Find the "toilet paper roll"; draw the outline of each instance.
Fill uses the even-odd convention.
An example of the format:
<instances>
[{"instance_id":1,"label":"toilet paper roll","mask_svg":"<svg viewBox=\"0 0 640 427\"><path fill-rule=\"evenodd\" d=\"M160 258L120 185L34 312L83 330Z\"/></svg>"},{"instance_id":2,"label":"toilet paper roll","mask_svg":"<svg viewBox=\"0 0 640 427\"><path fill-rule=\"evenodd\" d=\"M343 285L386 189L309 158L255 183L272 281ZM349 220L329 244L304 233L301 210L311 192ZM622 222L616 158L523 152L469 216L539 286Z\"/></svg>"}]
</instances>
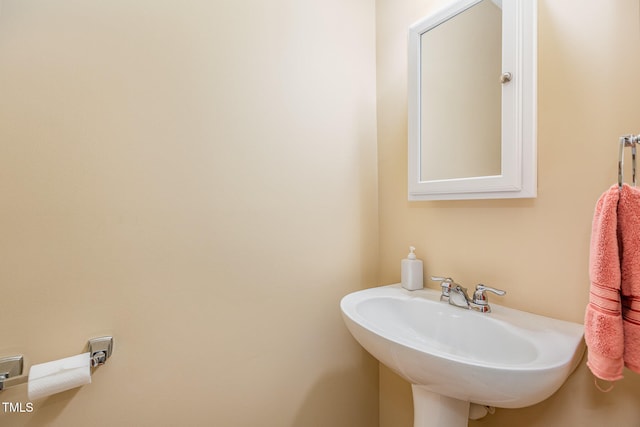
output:
<instances>
[{"instance_id":1,"label":"toilet paper roll","mask_svg":"<svg viewBox=\"0 0 640 427\"><path fill-rule=\"evenodd\" d=\"M29 400L34 400L84 385L91 383L90 361L89 352L41 364L31 366L29 373L28 384L28 396Z\"/></svg>"}]
</instances>

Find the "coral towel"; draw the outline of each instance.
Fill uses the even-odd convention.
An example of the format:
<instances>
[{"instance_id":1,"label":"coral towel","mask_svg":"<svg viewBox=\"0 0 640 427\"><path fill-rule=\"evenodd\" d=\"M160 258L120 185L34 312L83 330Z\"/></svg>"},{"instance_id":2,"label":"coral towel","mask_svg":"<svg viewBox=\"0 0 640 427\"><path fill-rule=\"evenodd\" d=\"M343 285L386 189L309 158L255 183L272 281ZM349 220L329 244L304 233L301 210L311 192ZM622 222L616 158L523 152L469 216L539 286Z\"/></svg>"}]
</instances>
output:
<instances>
[{"instance_id":1,"label":"coral towel","mask_svg":"<svg viewBox=\"0 0 640 427\"><path fill-rule=\"evenodd\" d=\"M636 372L640 371L640 191L625 184L620 188L616 185L605 192L597 202L592 227L589 270L591 282L590 297L585 316L585 340L589 349L587 364L595 376L604 380L613 381L621 379L624 365Z\"/></svg>"},{"instance_id":2,"label":"coral towel","mask_svg":"<svg viewBox=\"0 0 640 427\"><path fill-rule=\"evenodd\" d=\"M624 363L626 367L635 372L640 373L640 189L624 185L621 191L618 209L618 223L621 260L621 300L624 334Z\"/></svg>"},{"instance_id":3,"label":"coral towel","mask_svg":"<svg viewBox=\"0 0 640 427\"><path fill-rule=\"evenodd\" d=\"M614 381L622 378L624 345L623 324L621 310L620 287L620 262L617 232L617 206L619 199L619 191L618 186L614 186L604 193L597 202L593 220L590 247L590 254L589 273L591 282L589 303L586 310L585 319L585 340L588 347L587 365L595 376L605 380Z\"/></svg>"}]
</instances>

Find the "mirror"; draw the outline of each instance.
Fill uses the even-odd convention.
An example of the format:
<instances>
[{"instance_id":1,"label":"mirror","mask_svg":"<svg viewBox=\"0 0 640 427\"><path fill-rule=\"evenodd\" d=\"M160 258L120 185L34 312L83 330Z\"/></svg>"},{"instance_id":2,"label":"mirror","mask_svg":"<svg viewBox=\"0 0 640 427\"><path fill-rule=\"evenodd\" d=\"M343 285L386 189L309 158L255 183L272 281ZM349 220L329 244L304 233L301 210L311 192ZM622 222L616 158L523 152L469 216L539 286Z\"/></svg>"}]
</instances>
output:
<instances>
[{"instance_id":1,"label":"mirror","mask_svg":"<svg viewBox=\"0 0 640 427\"><path fill-rule=\"evenodd\" d=\"M411 26L409 32L409 200L430 200L535 197L536 193L536 30L536 0L458 0Z\"/></svg>"}]
</instances>

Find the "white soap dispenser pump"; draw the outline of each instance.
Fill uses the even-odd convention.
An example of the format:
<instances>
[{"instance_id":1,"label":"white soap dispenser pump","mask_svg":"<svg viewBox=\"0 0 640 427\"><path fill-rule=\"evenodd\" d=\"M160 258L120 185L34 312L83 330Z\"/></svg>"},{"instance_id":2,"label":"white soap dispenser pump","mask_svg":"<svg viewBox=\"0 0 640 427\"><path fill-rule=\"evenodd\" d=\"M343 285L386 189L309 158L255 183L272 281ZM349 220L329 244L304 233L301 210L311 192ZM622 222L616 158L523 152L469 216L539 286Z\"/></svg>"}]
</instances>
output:
<instances>
[{"instance_id":1,"label":"white soap dispenser pump","mask_svg":"<svg viewBox=\"0 0 640 427\"><path fill-rule=\"evenodd\" d=\"M407 257L401 261L401 283L402 287L408 290L416 290L424 288L423 279L423 265L422 261L416 258L415 251L415 247L411 246L410 248L410 252Z\"/></svg>"}]
</instances>

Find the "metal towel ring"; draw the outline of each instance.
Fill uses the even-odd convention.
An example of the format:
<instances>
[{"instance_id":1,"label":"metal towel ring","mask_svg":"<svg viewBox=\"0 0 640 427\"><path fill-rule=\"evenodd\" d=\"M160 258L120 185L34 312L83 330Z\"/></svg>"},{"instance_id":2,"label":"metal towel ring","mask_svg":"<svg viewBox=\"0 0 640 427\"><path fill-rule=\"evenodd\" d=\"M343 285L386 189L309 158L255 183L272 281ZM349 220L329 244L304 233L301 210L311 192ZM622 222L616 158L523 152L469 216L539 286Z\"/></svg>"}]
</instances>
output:
<instances>
[{"instance_id":1,"label":"metal towel ring","mask_svg":"<svg viewBox=\"0 0 640 427\"><path fill-rule=\"evenodd\" d=\"M631 147L632 159L632 181L634 188L636 185L636 144L640 143L640 134L638 135L627 135L620 137L619 144L619 151L618 174L618 182L619 188L622 188L623 183L624 165L624 147Z\"/></svg>"}]
</instances>

